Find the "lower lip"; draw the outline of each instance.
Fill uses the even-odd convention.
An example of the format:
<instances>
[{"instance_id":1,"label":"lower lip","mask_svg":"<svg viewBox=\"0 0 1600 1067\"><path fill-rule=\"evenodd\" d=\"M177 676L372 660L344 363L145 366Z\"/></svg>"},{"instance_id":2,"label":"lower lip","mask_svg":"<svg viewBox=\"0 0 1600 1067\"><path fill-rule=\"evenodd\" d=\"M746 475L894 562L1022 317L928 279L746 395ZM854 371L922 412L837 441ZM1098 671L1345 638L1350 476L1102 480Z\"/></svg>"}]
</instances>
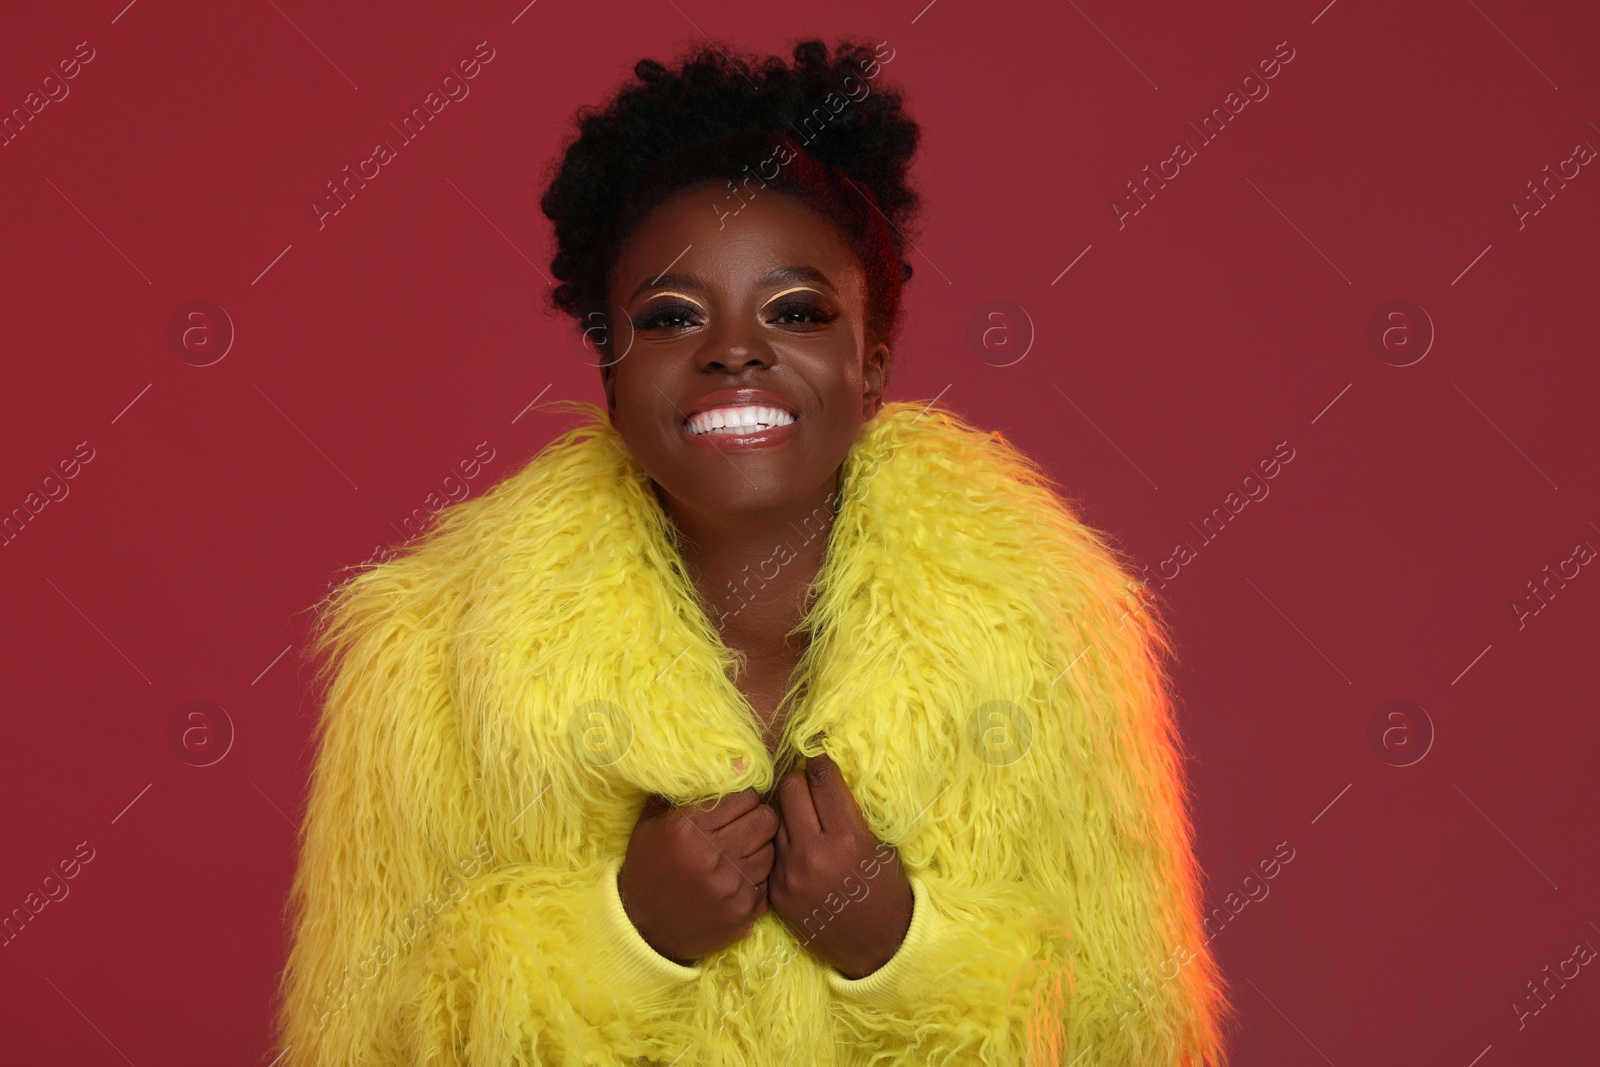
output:
<instances>
[{"instance_id":1,"label":"lower lip","mask_svg":"<svg viewBox=\"0 0 1600 1067\"><path fill-rule=\"evenodd\" d=\"M798 418L792 422L784 425L772 427L749 434L734 434L710 432L702 434L695 434L689 431L686 426L680 428L680 433L695 446L723 452L765 448L778 445L788 440L793 434L798 424Z\"/></svg>"}]
</instances>

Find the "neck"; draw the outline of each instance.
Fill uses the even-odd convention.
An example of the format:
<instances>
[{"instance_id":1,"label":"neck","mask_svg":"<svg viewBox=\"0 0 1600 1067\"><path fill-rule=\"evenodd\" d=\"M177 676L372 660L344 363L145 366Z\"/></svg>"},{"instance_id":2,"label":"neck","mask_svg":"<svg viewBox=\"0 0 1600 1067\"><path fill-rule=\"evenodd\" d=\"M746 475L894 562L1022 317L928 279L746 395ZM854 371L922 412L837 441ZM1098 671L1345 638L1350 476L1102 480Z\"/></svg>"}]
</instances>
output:
<instances>
[{"instance_id":1,"label":"neck","mask_svg":"<svg viewBox=\"0 0 1600 1067\"><path fill-rule=\"evenodd\" d=\"M823 565L837 497L837 477L784 509L731 514L702 512L658 492L664 507L683 537L682 554L690 575L706 603L724 644L758 659L796 659L805 646L803 636L788 637L803 615L810 586Z\"/></svg>"}]
</instances>

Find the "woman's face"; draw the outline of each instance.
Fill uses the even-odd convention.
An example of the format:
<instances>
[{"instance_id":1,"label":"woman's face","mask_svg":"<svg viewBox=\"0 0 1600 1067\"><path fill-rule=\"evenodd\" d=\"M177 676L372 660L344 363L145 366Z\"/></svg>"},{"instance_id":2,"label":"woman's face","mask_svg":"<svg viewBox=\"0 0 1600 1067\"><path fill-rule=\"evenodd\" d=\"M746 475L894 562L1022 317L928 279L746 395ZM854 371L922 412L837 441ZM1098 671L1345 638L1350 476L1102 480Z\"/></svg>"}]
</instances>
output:
<instances>
[{"instance_id":1,"label":"woman's face","mask_svg":"<svg viewBox=\"0 0 1600 1067\"><path fill-rule=\"evenodd\" d=\"M859 261L829 220L793 197L769 189L756 191L742 209L726 188L714 183L687 188L655 208L634 228L614 265L609 286L612 314L627 316L616 324L612 362L601 370L611 421L676 516L687 509L703 519L788 515L819 505L836 486L838 472L864 422L880 408L887 347L866 335L866 277Z\"/></svg>"}]
</instances>

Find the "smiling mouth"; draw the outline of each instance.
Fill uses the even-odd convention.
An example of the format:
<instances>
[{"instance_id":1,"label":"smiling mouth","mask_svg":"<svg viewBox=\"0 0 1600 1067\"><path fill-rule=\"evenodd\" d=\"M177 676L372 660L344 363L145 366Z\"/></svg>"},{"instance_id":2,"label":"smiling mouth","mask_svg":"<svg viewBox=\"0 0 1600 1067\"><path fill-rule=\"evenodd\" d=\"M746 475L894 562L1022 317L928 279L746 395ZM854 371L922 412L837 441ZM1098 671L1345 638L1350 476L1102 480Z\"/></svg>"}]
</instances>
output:
<instances>
[{"instance_id":1,"label":"smiling mouth","mask_svg":"<svg viewBox=\"0 0 1600 1067\"><path fill-rule=\"evenodd\" d=\"M750 435L772 428L788 425L796 421L796 416L783 409L765 405L738 405L712 408L690 416L684 421L683 428L692 435Z\"/></svg>"}]
</instances>

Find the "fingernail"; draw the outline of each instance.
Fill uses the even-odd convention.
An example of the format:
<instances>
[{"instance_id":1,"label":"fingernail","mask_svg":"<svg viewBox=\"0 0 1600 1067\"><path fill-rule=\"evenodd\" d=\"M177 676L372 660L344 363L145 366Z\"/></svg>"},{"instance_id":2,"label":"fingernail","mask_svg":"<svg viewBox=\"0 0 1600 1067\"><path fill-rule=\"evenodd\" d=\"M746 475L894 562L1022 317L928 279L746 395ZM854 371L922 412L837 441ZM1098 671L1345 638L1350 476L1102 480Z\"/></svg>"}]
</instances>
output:
<instances>
[{"instance_id":1,"label":"fingernail","mask_svg":"<svg viewBox=\"0 0 1600 1067\"><path fill-rule=\"evenodd\" d=\"M736 758L733 765L734 773L740 773L745 769L746 761L742 758Z\"/></svg>"}]
</instances>

